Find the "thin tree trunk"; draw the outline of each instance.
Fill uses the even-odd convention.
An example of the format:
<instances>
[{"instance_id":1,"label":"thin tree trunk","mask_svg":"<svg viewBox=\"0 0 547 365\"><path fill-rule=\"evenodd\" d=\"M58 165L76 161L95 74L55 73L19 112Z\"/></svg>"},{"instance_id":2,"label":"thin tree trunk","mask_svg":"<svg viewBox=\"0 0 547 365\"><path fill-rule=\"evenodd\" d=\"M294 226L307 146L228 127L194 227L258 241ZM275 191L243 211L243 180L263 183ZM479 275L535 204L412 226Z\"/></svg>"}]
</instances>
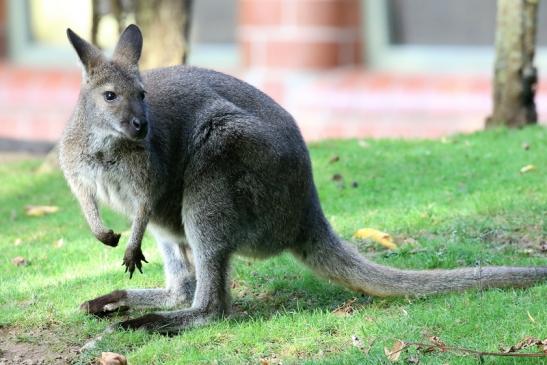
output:
<instances>
[{"instance_id":1,"label":"thin tree trunk","mask_svg":"<svg viewBox=\"0 0 547 365\"><path fill-rule=\"evenodd\" d=\"M496 42L496 57L494 81L494 108L493 113L486 121L486 127L491 127L503 125L511 127L519 127L529 124L537 124L537 113L534 99L537 85L537 71L533 63L536 40L538 0L498 0Z\"/></svg>"},{"instance_id":2,"label":"thin tree trunk","mask_svg":"<svg viewBox=\"0 0 547 365\"><path fill-rule=\"evenodd\" d=\"M189 47L189 36L191 24L191 13L193 2L192 0L136 0L136 20L142 30L144 38L144 44L140 64L141 69L147 69L157 67L162 67L186 63Z\"/></svg>"}]
</instances>

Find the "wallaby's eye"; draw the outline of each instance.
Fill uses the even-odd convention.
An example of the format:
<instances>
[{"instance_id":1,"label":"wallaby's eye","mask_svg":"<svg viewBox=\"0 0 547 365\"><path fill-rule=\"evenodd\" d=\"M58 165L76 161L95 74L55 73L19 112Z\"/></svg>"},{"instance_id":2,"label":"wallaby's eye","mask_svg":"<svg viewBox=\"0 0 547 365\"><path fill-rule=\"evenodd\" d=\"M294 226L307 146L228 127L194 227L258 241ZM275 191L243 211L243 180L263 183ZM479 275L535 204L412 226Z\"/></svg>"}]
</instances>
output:
<instances>
[{"instance_id":1,"label":"wallaby's eye","mask_svg":"<svg viewBox=\"0 0 547 365\"><path fill-rule=\"evenodd\" d=\"M115 93L111 91L107 91L103 94L106 101L112 101L116 99L117 97L116 93Z\"/></svg>"},{"instance_id":2,"label":"wallaby's eye","mask_svg":"<svg viewBox=\"0 0 547 365\"><path fill-rule=\"evenodd\" d=\"M139 95L140 99L143 100L145 99L145 96L146 92L145 91L141 91Z\"/></svg>"}]
</instances>

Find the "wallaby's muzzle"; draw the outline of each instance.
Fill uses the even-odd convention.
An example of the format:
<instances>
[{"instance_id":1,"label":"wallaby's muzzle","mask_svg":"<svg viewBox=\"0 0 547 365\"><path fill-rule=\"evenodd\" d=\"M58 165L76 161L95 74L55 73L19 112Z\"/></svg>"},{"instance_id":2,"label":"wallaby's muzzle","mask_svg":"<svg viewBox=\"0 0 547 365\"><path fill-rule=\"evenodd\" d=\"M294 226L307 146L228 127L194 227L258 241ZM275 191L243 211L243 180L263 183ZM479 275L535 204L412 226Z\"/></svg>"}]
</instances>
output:
<instances>
[{"instance_id":1,"label":"wallaby's muzzle","mask_svg":"<svg viewBox=\"0 0 547 365\"><path fill-rule=\"evenodd\" d=\"M145 138L147 134L148 130L148 121L134 117L127 122L122 124L125 133L130 139L140 140Z\"/></svg>"}]
</instances>

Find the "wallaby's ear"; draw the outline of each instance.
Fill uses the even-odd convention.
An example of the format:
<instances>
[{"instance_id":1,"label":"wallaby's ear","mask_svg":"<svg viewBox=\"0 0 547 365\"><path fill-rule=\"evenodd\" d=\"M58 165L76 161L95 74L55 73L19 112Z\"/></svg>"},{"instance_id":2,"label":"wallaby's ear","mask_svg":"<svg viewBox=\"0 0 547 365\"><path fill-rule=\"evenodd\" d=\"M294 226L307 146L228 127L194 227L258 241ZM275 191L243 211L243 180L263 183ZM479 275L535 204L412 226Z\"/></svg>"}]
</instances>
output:
<instances>
[{"instance_id":1,"label":"wallaby's ear","mask_svg":"<svg viewBox=\"0 0 547 365\"><path fill-rule=\"evenodd\" d=\"M142 34L138 26L131 24L122 33L114 51L113 56L114 61L130 67L138 67L138 62L141 54L143 42Z\"/></svg>"},{"instance_id":2,"label":"wallaby's ear","mask_svg":"<svg viewBox=\"0 0 547 365\"><path fill-rule=\"evenodd\" d=\"M101 61L102 57L101 51L97 48L80 37L69 28L67 30L67 35L69 40L76 51L82 63L87 74L91 73L93 68Z\"/></svg>"}]
</instances>

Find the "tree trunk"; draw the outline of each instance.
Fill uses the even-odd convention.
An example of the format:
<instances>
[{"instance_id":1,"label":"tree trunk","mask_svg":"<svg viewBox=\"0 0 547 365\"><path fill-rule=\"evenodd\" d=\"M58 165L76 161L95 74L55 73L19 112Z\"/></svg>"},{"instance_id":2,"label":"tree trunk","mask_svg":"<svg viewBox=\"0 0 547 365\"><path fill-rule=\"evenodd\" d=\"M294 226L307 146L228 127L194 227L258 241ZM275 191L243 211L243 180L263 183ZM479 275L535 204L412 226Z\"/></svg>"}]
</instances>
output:
<instances>
[{"instance_id":1,"label":"tree trunk","mask_svg":"<svg viewBox=\"0 0 547 365\"><path fill-rule=\"evenodd\" d=\"M191 15L193 0L136 0L135 14L137 23L141 28L144 38L144 44L140 64L140 69L146 69L158 67L163 67L186 63L189 47L189 36L191 24Z\"/></svg>"},{"instance_id":2,"label":"tree trunk","mask_svg":"<svg viewBox=\"0 0 547 365\"><path fill-rule=\"evenodd\" d=\"M498 0L496 40L496 57L494 81L494 108L493 113L486 121L486 127L504 126L515 127L521 127L525 125L537 123L537 114L534 100L537 82L537 71L533 64L535 50L537 23L537 12L539 0Z\"/></svg>"}]
</instances>

